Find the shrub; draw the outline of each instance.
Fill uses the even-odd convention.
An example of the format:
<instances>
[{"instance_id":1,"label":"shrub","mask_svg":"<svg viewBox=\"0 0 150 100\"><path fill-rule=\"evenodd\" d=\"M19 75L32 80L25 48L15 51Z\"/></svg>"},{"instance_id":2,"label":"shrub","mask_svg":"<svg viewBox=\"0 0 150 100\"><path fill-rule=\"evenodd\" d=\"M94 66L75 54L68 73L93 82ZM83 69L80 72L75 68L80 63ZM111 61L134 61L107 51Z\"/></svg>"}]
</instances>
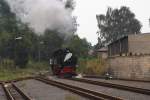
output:
<instances>
[{"instance_id":1,"label":"shrub","mask_svg":"<svg viewBox=\"0 0 150 100\"><path fill-rule=\"evenodd\" d=\"M1 59L0 62L0 70L5 69L14 69L15 67L14 61L9 59Z\"/></svg>"},{"instance_id":2,"label":"shrub","mask_svg":"<svg viewBox=\"0 0 150 100\"><path fill-rule=\"evenodd\" d=\"M47 62L39 62L29 61L27 65L29 69L30 68L37 70L48 70L50 67Z\"/></svg>"},{"instance_id":3,"label":"shrub","mask_svg":"<svg viewBox=\"0 0 150 100\"><path fill-rule=\"evenodd\" d=\"M81 60L79 61L79 65L80 71L78 71L84 74L95 75L100 75L104 74L105 71L106 73L107 67L107 61L102 59L98 59L94 58L94 59Z\"/></svg>"}]
</instances>

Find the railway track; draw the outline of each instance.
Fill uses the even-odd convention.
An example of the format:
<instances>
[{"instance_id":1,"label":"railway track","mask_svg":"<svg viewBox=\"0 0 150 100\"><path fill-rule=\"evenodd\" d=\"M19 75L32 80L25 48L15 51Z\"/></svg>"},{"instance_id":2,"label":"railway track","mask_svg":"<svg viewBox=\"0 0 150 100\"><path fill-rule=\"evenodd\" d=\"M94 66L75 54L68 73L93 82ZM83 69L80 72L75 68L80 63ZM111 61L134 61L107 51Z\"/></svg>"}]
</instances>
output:
<instances>
[{"instance_id":1,"label":"railway track","mask_svg":"<svg viewBox=\"0 0 150 100\"><path fill-rule=\"evenodd\" d=\"M13 83L16 82L28 79L34 79L40 81L41 81L50 85L56 86L56 87L71 91L72 92L74 93L90 99L95 100L124 100L122 99L126 97L121 98L119 98L123 96L115 96L111 94L107 95L109 94L101 92L96 92L96 91L85 88L79 87L81 86L77 86L70 84L70 85L60 81L60 82L56 80L56 81L52 79L52 80L42 76L38 76L40 77L32 77L26 78L15 80L11 82L10 81L5 83L3 81L2 86L5 92L6 96L8 100L33 100L32 98L28 96L20 89ZM115 84L113 83L97 81L83 78L71 78L73 79L68 79L66 80L76 81L80 82L87 83L94 85L107 87L121 89L119 90L124 90L142 94L149 96L150 94L150 90L148 89L139 88L128 86L122 85L115 83Z\"/></svg>"},{"instance_id":2,"label":"railway track","mask_svg":"<svg viewBox=\"0 0 150 100\"><path fill-rule=\"evenodd\" d=\"M4 81L0 81L0 84L7 83L16 82L24 80L33 79L35 77L23 77L25 78L20 78L12 80Z\"/></svg>"},{"instance_id":3,"label":"railway track","mask_svg":"<svg viewBox=\"0 0 150 100\"><path fill-rule=\"evenodd\" d=\"M88 79L78 78L71 78L73 79L68 79L70 80L82 82L96 85L108 87L115 88L123 90L131 91L132 92L141 93L146 95L150 95L150 90L148 89L138 88L124 85L116 84L105 82L96 81Z\"/></svg>"},{"instance_id":4,"label":"railway track","mask_svg":"<svg viewBox=\"0 0 150 100\"><path fill-rule=\"evenodd\" d=\"M110 80L118 80L127 81L140 82L150 83L150 81L146 80L138 80L134 79L133 81L133 79L129 79L119 78L113 78ZM85 75L82 77L89 78L95 78L106 79L106 77L99 76L95 75Z\"/></svg>"},{"instance_id":5,"label":"railway track","mask_svg":"<svg viewBox=\"0 0 150 100\"><path fill-rule=\"evenodd\" d=\"M39 81L41 81L48 84L58 87L63 89L68 90L75 93L88 98L94 100L124 100L121 98L112 96L102 93L94 91L88 89L82 88L76 86L65 84L61 82L59 82L45 78L39 77L37 78L33 78Z\"/></svg>"},{"instance_id":6,"label":"railway track","mask_svg":"<svg viewBox=\"0 0 150 100\"><path fill-rule=\"evenodd\" d=\"M6 96L8 100L34 100L31 98L27 95L13 83L5 84L7 83L2 83L3 88L5 92Z\"/></svg>"}]
</instances>

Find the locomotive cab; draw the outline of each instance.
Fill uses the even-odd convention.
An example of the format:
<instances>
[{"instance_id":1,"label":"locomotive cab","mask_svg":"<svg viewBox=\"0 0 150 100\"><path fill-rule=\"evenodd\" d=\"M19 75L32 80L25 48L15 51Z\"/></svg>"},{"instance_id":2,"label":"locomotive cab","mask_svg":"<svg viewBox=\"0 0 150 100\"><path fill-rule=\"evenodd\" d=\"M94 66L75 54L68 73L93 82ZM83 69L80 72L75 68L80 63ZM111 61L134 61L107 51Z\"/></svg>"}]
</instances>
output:
<instances>
[{"instance_id":1,"label":"locomotive cab","mask_svg":"<svg viewBox=\"0 0 150 100\"><path fill-rule=\"evenodd\" d=\"M76 75L76 71L77 57L68 49L60 49L54 52L50 61L52 71L53 75L55 75L61 77L68 78Z\"/></svg>"}]
</instances>

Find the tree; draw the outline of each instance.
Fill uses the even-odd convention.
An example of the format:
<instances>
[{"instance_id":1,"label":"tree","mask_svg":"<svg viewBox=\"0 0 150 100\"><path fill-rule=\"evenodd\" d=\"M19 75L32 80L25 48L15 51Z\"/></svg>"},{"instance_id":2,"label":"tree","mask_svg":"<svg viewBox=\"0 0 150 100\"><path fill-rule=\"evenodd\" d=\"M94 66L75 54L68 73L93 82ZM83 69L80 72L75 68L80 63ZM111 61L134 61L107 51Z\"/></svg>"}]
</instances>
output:
<instances>
[{"instance_id":1,"label":"tree","mask_svg":"<svg viewBox=\"0 0 150 100\"><path fill-rule=\"evenodd\" d=\"M98 26L100 30L98 34L100 39L103 41L105 41L105 43L109 43L118 39L124 36L126 36L130 34L139 34L140 32L140 30L142 26L140 22L135 18L135 14L133 12L129 11L131 10L127 7L124 6L119 9L115 9L109 8L108 9L106 13L106 15L102 14L96 16L98 21Z\"/></svg>"},{"instance_id":2,"label":"tree","mask_svg":"<svg viewBox=\"0 0 150 100\"><path fill-rule=\"evenodd\" d=\"M29 59L28 58L29 54L29 50L28 45L23 37L21 40L17 40L16 38L15 42L15 46L14 50L15 48L14 54L15 52L14 57L14 59L15 65L20 66L18 67L22 68L26 67L26 63L27 64Z\"/></svg>"},{"instance_id":3,"label":"tree","mask_svg":"<svg viewBox=\"0 0 150 100\"><path fill-rule=\"evenodd\" d=\"M89 49L91 48L91 44L88 42L87 41L84 37L84 39L80 39L78 35L74 35L70 41L66 43L64 47L68 47L79 57L87 57Z\"/></svg>"},{"instance_id":4,"label":"tree","mask_svg":"<svg viewBox=\"0 0 150 100\"><path fill-rule=\"evenodd\" d=\"M65 5L66 10L67 9L71 9L68 11L73 11L75 8L75 1L73 0L66 0ZM72 31L74 34L77 30L78 25L77 20L77 16L73 16L72 19L73 23L72 23L74 27L74 29Z\"/></svg>"},{"instance_id":5,"label":"tree","mask_svg":"<svg viewBox=\"0 0 150 100\"><path fill-rule=\"evenodd\" d=\"M66 0L65 7L65 8L69 8L73 10L75 8L75 4L74 0Z\"/></svg>"},{"instance_id":6,"label":"tree","mask_svg":"<svg viewBox=\"0 0 150 100\"><path fill-rule=\"evenodd\" d=\"M101 39L98 37L98 42L95 46L94 44L94 49L96 50L101 48L105 46L104 45Z\"/></svg>"},{"instance_id":7,"label":"tree","mask_svg":"<svg viewBox=\"0 0 150 100\"><path fill-rule=\"evenodd\" d=\"M12 58L13 52L12 47L13 49L13 44L12 46L13 42L12 40L11 42L12 34L8 33L4 32L6 33L0 33L0 46L1 50L0 48L0 54L1 58Z\"/></svg>"},{"instance_id":8,"label":"tree","mask_svg":"<svg viewBox=\"0 0 150 100\"><path fill-rule=\"evenodd\" d=\"M41 59L45 60L49 60L50 57L54 51L62 47L63 41L63 40L57 31L54 31L46 30L44 35L40 37L42 38L39 40L39 48L38 49L41 54L40 53Z\"/></svg>"},{"instance_id":9,"label":"tree","mask_svg":"<svg viewBox=\"0 0 150 100\"><path fill-rule=\"evenodd\" d=\"M7 0L0 0L0 32L9 32L7 33L17 32L18 28L17 26L17 22L16 15L13 13L12 13L10 8L7 2L5 1Z\"/></svg>"}]
</instances>

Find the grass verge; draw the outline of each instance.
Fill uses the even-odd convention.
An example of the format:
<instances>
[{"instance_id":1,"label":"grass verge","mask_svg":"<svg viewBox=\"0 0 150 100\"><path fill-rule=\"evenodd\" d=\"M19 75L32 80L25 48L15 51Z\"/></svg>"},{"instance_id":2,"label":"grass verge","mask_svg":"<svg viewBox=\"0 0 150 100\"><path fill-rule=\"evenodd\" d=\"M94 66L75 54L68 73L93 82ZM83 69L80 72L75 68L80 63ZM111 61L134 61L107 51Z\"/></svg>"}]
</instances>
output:
<instances>
[{"instance_id":1,"label":"grass verge","mask_svg":"<svg viewBox=\"0 0 150 100\"><path fill-rule=\"evenodd\" d=\"M0 69L0 81L4 81L13 80L18 78L22 78L36 75L40 73L43 73L49 71L49 65L45 62L39 62L41 63L37 62L32 62L30 61L27 66L27 67L22 69L14 66L13 65L9 66L8 65L6 66L2 66L1 64Z\"/></svg>"}]
</instances>

